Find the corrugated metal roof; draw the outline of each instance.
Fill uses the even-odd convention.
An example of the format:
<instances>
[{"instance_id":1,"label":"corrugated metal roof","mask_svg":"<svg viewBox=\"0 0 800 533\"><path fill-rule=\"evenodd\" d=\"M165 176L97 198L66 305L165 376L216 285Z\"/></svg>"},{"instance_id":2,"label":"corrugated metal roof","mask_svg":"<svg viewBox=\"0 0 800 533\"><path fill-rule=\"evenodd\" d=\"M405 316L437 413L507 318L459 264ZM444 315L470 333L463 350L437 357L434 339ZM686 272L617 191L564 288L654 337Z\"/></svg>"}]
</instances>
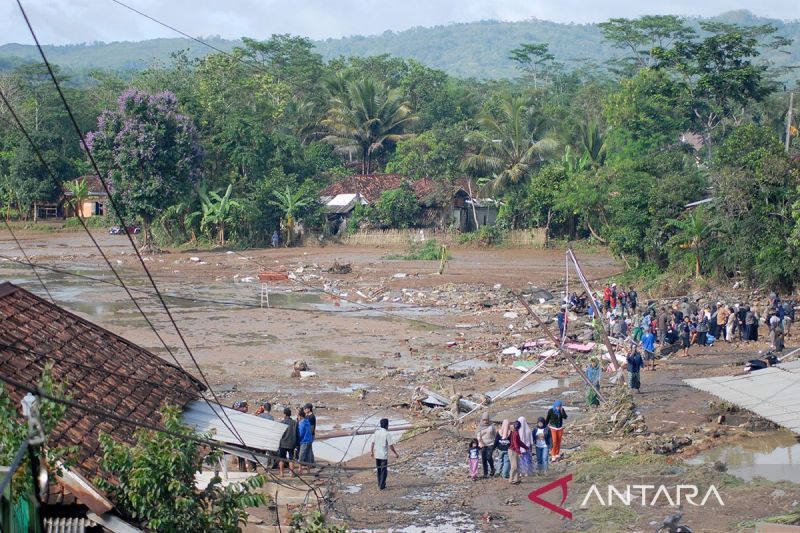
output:
<instances>
[{"instance_id":1,"label":"corrugated metal roof","mask_svg":"<svg viewBox=\"0 0 800 533\"><path fill-rule=\"evenodd\" d=\"M46 533L84 533L87 528L95 527L97 524L88 518L82 517L56 517L52 518L44 518L44 529Z\"/></svg>"},{"instance_id":2,"label":"corrugated metal roof","mask_svg":"<svg viewBox=\"0 0 800 533\"><path fill-rule=\"evenodd\" d=\"M702 390L754 413L800 435L800 365L800 361L793 361L743 375L733 376L725 376L683 380L690 386Z\"/></svg>"},{"instance_id":3,"label":"corrugated metal roof","mask_svg":"<svg viewBox=\"0 0 800 533\"><path fill-rule=\"evenodd\" d=\"M261 450L278 451L280 439L284 432L286 426L279 422L272 421L250 414L244 413L225 407L214 405L215 410L223 409L235 429L245 442L246 446ZM212 432L215 440L230 444L241 445L240 441L223 423L219 415L215 413L205 401L200 400L188 403L182 412L182 419L184 423L194 428L200 433Z\"/></svg>"}]
</instances>

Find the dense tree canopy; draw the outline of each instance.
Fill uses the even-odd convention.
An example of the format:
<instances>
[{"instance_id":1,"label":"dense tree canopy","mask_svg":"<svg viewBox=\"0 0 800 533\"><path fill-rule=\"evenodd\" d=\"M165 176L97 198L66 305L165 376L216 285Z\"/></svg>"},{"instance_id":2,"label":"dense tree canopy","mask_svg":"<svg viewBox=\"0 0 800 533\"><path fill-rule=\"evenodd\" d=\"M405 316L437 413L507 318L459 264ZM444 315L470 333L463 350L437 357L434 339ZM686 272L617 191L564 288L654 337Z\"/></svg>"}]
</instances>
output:
<instances>
[{"instance_id":1,"label":"dense tree canopy","mask_svg":"<svg viewBox=\"0 0 800 533\"><path fill-rule=\"evenodd\" d=\"M783 149L788 94L777 80L787 79L769 61L786 43L771 27L688 20L673 16L652 16L635 19L613 19L592 30L618 53L610 65L556 61L563 43L522 34L502 54L524 74L513 80L460 79L414 60L386 54L325 59L307 39L278 34L265 41L245 39L227 54L213 53L199 58L190 49L137 73L97 72L84 85L66 85L83 128L97 130L90 140L125 214L154 229L155 238L172 245L195 239L235 246L263 246L277 229L289 244L307 230L326 231L318 193L336 179L349 175L387 172L434 180L439 191L468 175L500 203L499 224L504 229L545 227L550 238L594 239L633 267L671 269L687 276L738 278L775 285L791 285L800 269L800 193L797 189L799 142L791 136L788 155ZM85 174L89 168L40 66L26 63L0 76L0 86L28 126L48 163L65 179ZM34 201L59 197L44 169L0 107L0 200L6 216L29 216ZM406 187L385 193L373 208L360 207L357 218L400 228L420 224L412 192ZM685 205L707 199L704 210L696 213ZM476 66L489 60L476 53Z\"/></svg>"}]
</instances>

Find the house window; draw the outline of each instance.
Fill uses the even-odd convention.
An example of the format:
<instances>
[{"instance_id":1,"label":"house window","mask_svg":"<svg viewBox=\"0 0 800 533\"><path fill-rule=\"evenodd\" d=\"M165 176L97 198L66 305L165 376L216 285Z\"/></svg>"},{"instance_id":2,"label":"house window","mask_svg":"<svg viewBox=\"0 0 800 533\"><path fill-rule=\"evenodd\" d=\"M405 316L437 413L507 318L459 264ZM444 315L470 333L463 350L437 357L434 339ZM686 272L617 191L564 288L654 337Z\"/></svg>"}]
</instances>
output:
<instances>
[{"instance_id":1,"label":"house window","mask_svg":"<svg viewBox=\"0 0 800 533\"><path fill-rule=\"evenodd\" d=\"M95 216L103 216L104 214L104 204L103 204L99 202L95 202L95 206L94 213Z\"/></svg>"}]
</instances>

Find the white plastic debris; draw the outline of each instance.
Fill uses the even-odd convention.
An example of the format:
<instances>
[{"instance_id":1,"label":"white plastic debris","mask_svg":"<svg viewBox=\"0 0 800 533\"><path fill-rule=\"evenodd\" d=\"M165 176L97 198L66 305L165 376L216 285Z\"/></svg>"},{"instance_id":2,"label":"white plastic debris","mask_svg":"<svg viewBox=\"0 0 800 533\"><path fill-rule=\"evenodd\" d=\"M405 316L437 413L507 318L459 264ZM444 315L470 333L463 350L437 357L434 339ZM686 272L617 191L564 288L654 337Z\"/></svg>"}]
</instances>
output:
<instances>
[{"instance_id":1,"label":"white plastic debris","mask_svg":"<svg viewBox=\"0 0 800 533\"><path fill-rule=\"evenodd\" d=\"M518 317L518 313L511 311L507 312L506 311L503 315L504 318L509 319L517 319Z\"/></svg>"},{"instance_id":2,"label":"white plastic debris","mask_svg":"<svg viewBox=\"0 0 800 533\"><path fill-rule=\"evenodd\" d=\"M199 262L202 260L199 257L193 256L189 258L190 261L195 262Z\"/></svg>"},{"instance_id":3,"label":"white plastic debris","mask_svg":"<svg viewBox=\"0 0 800 533\"><path fill-rule=\"evenodd\" d=\"M503 355L510 355L516 357L520 356L521 352L518 348L514 346L512 346L505 348L502 352Z\"/></svg>"},{"instance_id":4,"label":"white plastic debris","mask_svg":"<svg viewBox=\"0 0 800 533\"><path fill-rule=\"evenodd\" d=\"M393 278L401 279L407 277L407 274L405 273L397 273L393 275Z\"/></svg>"}]
</instances>

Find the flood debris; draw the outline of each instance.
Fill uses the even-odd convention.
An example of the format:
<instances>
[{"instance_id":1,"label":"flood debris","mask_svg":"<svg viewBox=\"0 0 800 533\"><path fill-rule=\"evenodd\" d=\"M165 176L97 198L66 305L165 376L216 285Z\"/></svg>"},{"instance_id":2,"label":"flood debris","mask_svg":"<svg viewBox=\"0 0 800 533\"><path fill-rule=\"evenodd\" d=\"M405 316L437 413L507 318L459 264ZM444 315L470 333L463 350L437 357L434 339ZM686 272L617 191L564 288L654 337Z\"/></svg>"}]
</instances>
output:
<instances>
[{"instance_id":1,"label":"flood debris","mask_svg":"<svg viewBox=\"0 0 800 533\"><path fill-rule=\"evenodd\" d=\"M352 267L350 263L341 264L337 261L334 261L333 265L324 272L335 274L348 274L352 273Z\"/></svg>"},{"instance_id":2,"label":"flood debris","mask_svg":"<svg viewBox=\"0 0 800 533\"><path fill-rule=\"evenodd\" d=\"M637 408L630 390L626 385L619 383L606 391L606 401L600 403L592 417L592 422L589 427L589 434L602 435L629 434L633 433L642 434L647 432L647 426L643 416Z\"/></svg>"}]
</instances>

